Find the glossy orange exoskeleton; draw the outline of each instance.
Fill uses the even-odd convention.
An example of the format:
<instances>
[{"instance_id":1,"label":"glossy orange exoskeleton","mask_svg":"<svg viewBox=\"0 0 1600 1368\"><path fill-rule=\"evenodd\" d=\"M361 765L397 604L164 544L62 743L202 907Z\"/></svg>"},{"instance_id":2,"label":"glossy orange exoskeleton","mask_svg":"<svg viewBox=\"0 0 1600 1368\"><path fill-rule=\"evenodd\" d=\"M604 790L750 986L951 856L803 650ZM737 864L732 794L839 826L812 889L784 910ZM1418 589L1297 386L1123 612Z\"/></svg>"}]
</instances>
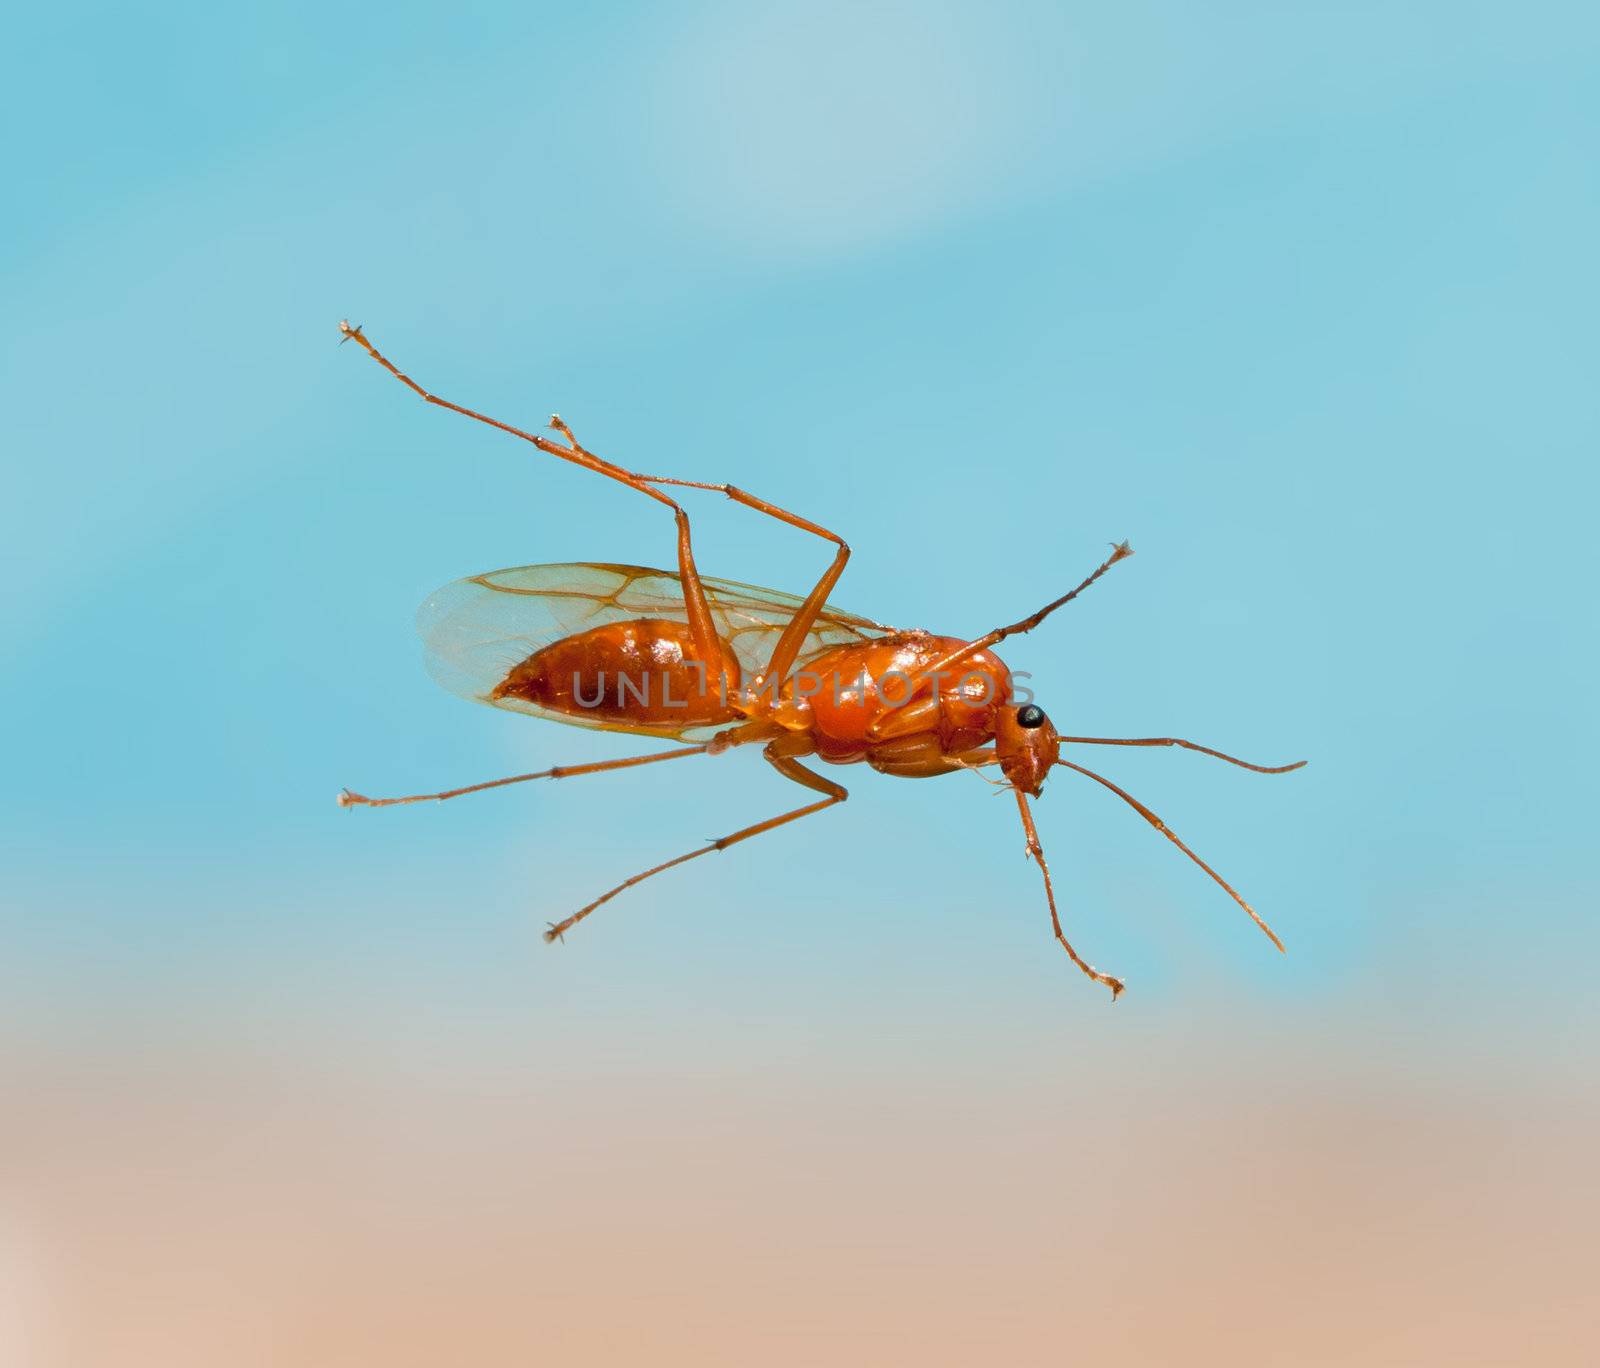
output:
<instances>
[{"instance_id":1,"label":"glossy orange exoskeleton","mask_svg":"<svg viewBox=\"0 0 1600 1368\"><path fill-rule=\"evenodd\" d=\"M1105 777L1064 756L1063 745L1185 747L1261 773L1285 773L1305 763L1261 767L1178 737L1114 738L1059 735L1040 707L1017 699L1011 673L991 649L1009 637L1030 631L1132 553L1124 541L1079 585L1030 615L972 640L896 629L841 610L826 602L850 558L847 543L833 532L731 485L637 474L585 449L560 417L551 418L552 437L525 431L428 393L381 354L358 327L343 323L340 331L422 399L523 439L542 451L620 482L671 509L676 522L677 572L602 563L522 567L477 575L443 589L425 604L420 619L435 675L469 698L556 721L672 740L673 749L604 762L558 767L434 793L375 799L344 790L341 806L382 806L448 798L529 780L591 774L760 743L766 760L781 774L822 797L637 873L548 929L554 940L618 893L674 866L764 833L846 800L847 790L801 763L807 756L835 765L860 762L897 777L928 777L997 765L1018 804L1028 852L1041 869L1055 937L1081 971L1119 995L1125 985L1082 959L1064 935L1029 803L1056 765L1081 773L1116 794L1197 864L1241 906L1281 951L1281 941L1241 896L1141 802ZM805 598L700 575L692 551L688 515L663 486L711 490L837 546L831 563Z\"/></svg>"}]
</instances>

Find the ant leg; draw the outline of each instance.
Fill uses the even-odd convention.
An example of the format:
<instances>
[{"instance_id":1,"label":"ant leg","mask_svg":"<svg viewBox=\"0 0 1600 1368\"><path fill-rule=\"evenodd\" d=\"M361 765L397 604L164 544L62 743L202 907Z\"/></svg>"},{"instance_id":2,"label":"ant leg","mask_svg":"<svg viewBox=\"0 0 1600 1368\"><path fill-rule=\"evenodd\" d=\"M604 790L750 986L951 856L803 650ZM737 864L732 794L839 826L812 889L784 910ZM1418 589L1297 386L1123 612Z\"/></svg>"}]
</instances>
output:
<instances>
[{"instance_id":1,"label":"ant leg","mask_svg":"<svg viewBox=\"0 0 1600 1368\"><path fill-rule=\"evenodd\" d=\"M713 749L714 741L699 745L676 747L669 751L608 761L555 767L542 771L503 778L439 792L387 798L371 798L346 789L339 793L337 800L340 807L370 806L375 807L406 804L425 801L441 801L471 793L528 781L547 778L556 779L635 767L675 758L705 753Z\"/></svg>"},{"instance_id":2,"label":"ant leg","mask_svg":"<svg viewBox=\"0 0 1600 1368\"><path fill-rule=\"evenodd\" d=\"M599 907L627 889L664 871L693 859L728 847L844 801L849 796L846 789L810 771L795 759L782 753L784 743L780 740L769 745L764 752L765 758L784 776L803 786L826 795L823 799L747 827L648 869L625 880L562 921L551 925L545 934L546 941L554 941Z\"/></svg>"},{"instance_id":3,"label":"ant leg","mask_svg":"<svg viewBox=\"0 0 1600 1368\"><path fill-rule=\"evenodd\" d=\"M1034 823L1027 797L1020 788L1015 790L1027 841L1027 853L1038 864L1043 877L1054 935L1074 963L1085 975L1109 988L1114 1001L1126 987L1122 981L1099 971L1079 956L1065 936L1059 918L1050 874Z\"/></svg>"},{"instance_id":4,"label":"ant leg","mask_svg":"<svg viewBox=\"0 0 1600 1368\"><path fill-rule=\"evenodd\" d=\"M811 533L841 546L846 545L837 534L811 521L727 483L715 483L669 477L640 475L640 479L652 485L668 485L722 493L735 502L765 514L789 525Z\"/></svg>"},{"instance_id":5,"label":"ant leg","mask_svg":"<svg viewBox=\"0 0 1600 1368\"><path fill-rule=\"evenodd\" d=\"M1223 760L1229 763L1258 773L1269 774L1287 773L1305 766L1308 762L1303 760L1285 765L1272 767L1251 763L1211 748L1179 738L1144 738L1122 739L1068 736L1062 736L1058 738L1061 743L1146 747L1155 746L1178 746Z\"/></svg>"},{"instance_id":6,"label":"ant leg","mask_svg":"<svg viewBox=\"0 0 1600 1368\"><path fill-rule=\"evenodd\" d=\"M688 515L677 502L634 473L579 446L569 427L556 415L550 425L569 440L569 446L529 432L430 393L377 350L360 327L343 322L339 325L345 340L354 340L385 370L427 402L488 425L530 443L542 451L615 480L672 508L676 520L679 570L683 585L687 620L698 656L709 667L723 659L722 648L692 553Z\"/></svg>"},{"instance_id":7,"label":"ant leg","mask_svg":"<svg viewBox=\"0 0 1600 1368\"><path fill-rule=\"evenodd\" d=\"M1074 599L1092 585L1114 565L1134 554L1125 541L1114 545L1112 554L1076 587L1027 617L1007 626L994 629L978 639L964 644L930 665L913 680L913 686L936 673L945 673L963 660L994 645L1011 636L1031 631L1052 613Z\"/></svg>"},{"instance_id":8,"label":"ant leg","mask_svg":"<svg viewBox=\"0 0 1600 1368\"><path fill-rule=\"evenodd\" d=\"M770 682L781 683L792 667L803 643L843 572L850 555L849 545L836 533L730 484L705 482L667 477L643 476L648 483L693 488L722 493L735 502L834 543L838 548L833 561L786 627L775 645L767 666L751 685L752 692L759 695Z\"/></svg>"}]
</instances>

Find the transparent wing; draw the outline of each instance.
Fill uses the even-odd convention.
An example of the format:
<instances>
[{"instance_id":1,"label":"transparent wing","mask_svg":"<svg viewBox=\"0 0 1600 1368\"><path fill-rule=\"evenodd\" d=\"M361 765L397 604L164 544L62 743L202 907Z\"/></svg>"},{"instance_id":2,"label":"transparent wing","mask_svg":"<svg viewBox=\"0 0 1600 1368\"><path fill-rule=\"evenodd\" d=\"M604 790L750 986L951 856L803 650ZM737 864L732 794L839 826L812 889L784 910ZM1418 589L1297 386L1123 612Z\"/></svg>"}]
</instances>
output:
<instances>
[{"instance_id":1,"label":"transparent wing","mask_svg":"<svg viewBox=\"0 0 1600 1368\"><path fill-rule=\"evenodd\" d=\"M640 617L686 622L681 576L669 571L617 564L579 563L519 567L495 571L454 582L435 592L420 608L417 619L430 673L443 687L468 699L573 725L698 741L716 728L685 730L624 726L546 709L520 699L490 699L489 694L513 666L553 641L600 626ZM714 578L701 579L719 635L733 648L747 677L764 667L781 632L804 601L801 596ZM893 629L828 604L822 610L803 644L797 663L802 664L824 650L884 636Z\"/></svg>"}]
</instances>

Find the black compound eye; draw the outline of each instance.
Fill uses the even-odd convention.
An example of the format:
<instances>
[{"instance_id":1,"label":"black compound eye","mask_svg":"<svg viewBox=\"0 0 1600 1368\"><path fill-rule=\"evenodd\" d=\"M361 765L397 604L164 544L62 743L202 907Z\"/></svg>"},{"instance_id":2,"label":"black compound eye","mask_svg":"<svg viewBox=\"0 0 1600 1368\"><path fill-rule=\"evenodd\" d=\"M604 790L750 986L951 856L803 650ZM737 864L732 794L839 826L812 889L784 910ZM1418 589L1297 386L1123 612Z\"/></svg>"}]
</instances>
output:
<instances>
[{"instance_id":1,"label":"black compound eye","mask_svg":"<svg viewBox=\"0 0 1600 1368\"><path fill-rule=\"evenodd\" d=\"M1018 725L1026 729L1035 729L1043 725L1046 720L1046 715L1041 708L1033 704L1027 704L1018 709L1016 719Z\"/></svg>"}]
</instances>

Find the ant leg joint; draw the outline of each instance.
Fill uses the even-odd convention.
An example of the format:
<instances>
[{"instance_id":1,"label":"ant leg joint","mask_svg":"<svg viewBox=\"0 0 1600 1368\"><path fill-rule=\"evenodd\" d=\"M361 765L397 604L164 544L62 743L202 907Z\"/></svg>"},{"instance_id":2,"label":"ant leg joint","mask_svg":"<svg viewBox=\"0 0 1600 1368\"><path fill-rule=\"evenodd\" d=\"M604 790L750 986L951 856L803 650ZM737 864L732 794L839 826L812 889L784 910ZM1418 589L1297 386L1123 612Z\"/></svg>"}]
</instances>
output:
<instances>
[{"instance_id":1,"label":"ant leg joint","mask_svg":"<svg viewBox=\"0 0 1600 1368\"><path fill-rule=\"evenodd\" d=\"M550 417L548 427L563 436L575 451L584 451L571 428L561 416L553 413Z\"/></svg>"}]
</instances>

